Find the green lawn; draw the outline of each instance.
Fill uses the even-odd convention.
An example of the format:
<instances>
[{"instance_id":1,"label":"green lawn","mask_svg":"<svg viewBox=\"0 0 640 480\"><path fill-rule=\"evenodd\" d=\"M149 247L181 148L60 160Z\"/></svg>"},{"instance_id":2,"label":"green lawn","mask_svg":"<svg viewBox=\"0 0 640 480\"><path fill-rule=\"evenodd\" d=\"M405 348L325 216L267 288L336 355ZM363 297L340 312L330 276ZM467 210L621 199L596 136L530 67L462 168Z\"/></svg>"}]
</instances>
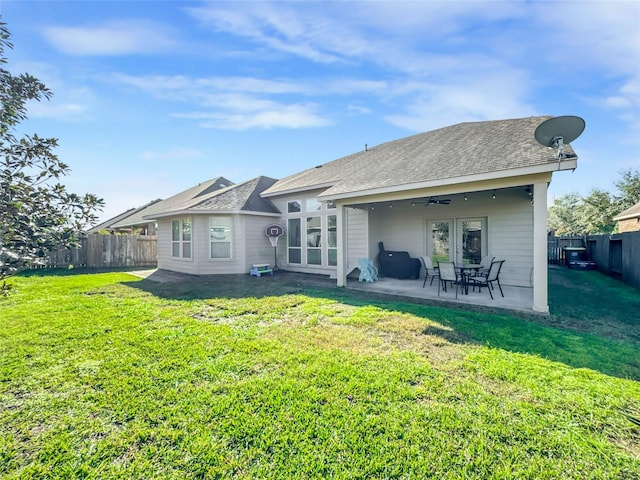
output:
<instances>
[{"instance_id":1,"label":"green lawn","mask_svg":"<svg viewBox=\"0 0 640 480\"><path fill-rule=\"evenodd\" d=\"M0 478L224 478L581 479L640 479L640 428L627 417L640 418L639 293L599 273L553 269L550 282L552 317L522 316L416 304L342 289L314 287L277 275L273 277L227 276L173 284L156 283L123 273L38 272L13 279L13 295L0 301ZM566 289L585 293L577 306L567 300Z\"/></svg>"}]
</instances>

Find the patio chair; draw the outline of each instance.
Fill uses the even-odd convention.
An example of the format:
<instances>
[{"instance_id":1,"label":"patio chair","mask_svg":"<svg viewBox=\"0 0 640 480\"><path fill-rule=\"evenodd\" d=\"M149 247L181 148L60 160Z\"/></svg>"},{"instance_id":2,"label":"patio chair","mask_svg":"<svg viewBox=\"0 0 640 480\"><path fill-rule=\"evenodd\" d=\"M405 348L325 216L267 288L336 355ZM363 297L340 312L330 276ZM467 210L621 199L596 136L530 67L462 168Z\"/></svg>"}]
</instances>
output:
<instances>
[{"instance_id":1,"label":"patio chair","mask_svg":"<svg viewBox=\"0 0 640 480\"><path fill-rule=\"evenodd\" d=\"M493 256L486 256L482 258L480 263L481 267L478 269L478 273L480 273L487 274L490 268L491 264L495 259L495 257Z\"/></svg>"},{"instance_id":2,"label":"patio chair","mask_svg":"<svg viewBox=\"0 0 640 480\"><path fill-rule=\"evenodd\" d=\"M452 287L455 283L456 289L456 300L458 296L458 291L459 279L456 270L454 262L438 262L439 277L438 290L438 297L440 294L440 287L442 286L444 291L447 292L446 282L450 282Z\"/></svg>"},{"instance_id":3,"label":"patio chair","mask_svg":"<svg viewBox=\"0 0 640 480\"><path fill-rule=\"evenodd\" d=\"M425 287L426 283L428 277L431 277L430 285L432 285L435 278L439 278L439 273L438 268L433 266L432 258L428 256L421 256L420 259L425 270L425 275L423 283L423 288Z\"/></svg>"},{"instance_id":4,"label":"patio chair","mask_svg":"<svg viewBox=\"0 0 640 480\"><path fill-rule=\"evenodd\" d=\"M492 301L493 297L492 291L493 289L493 283L497 282L502 298L504 296L499 279L499 274L505 260L498 260L491 263L488 273L484 274L480 273L476 275L471 276L467 279L468 285L472 287L472 291L475 291L475 287L477 286L480 292L482 287L486 287L490 294Z\"/></svg>"}]
</instances>

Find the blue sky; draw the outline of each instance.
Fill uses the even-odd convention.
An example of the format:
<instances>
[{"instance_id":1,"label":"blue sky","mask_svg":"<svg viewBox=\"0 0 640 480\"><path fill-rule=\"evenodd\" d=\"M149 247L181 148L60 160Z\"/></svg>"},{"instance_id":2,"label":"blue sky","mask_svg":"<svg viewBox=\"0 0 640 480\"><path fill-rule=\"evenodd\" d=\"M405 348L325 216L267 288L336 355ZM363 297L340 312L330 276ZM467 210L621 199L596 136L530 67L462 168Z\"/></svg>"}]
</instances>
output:
<instances>
[{"instance_id":1,"label":"blue sky","mask_svg":"<svg viewBox=\"0 0 640 480\"><path fill-rule=\"evenodd\" d=\"M237 183L263 174L279 178L384 142L462 122L514 118L539 115L578 115L586 120L586 131L572 144L579 157L577 171L556 173L549 191L550 199L570 192L588 194L594 187L614 191L621 170L640 168L640 1L375 1L272 2L110 1L0 1L1 16L12 34L8 68L15 74L27 72L41 79L55 94L50 102L30 104L29 120L21 125L21 131L59 139L58 156L72 168L64 182L71 192L97 194L106 200L102 220L157 198L165 198L209 178L224 176Z\"/></svg>"}]
</instances>

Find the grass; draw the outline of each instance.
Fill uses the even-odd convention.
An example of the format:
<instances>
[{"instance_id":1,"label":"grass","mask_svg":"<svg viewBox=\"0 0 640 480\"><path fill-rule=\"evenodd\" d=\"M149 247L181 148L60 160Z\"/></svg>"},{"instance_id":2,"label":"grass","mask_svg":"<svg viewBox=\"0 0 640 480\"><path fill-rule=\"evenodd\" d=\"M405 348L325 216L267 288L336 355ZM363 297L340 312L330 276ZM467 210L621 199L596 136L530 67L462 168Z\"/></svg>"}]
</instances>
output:
<instances>
[{"instance_id":1,"label":"grass","mask_svg":"<svg viewBox=\"0 0 640 480\"><path fill-rule=\"evenodd\" d=\"M640 366L638 362L638 293L598 273L557 270L551 277L551 317L517 317L501 312L459 310L307 284L281 276L260 278L246 276L209 278L195 282L160 284L121 273L41 272L13 279L14 294L0 303L0 478L238 478L637 479L640 475L640 429L626 415L640 417ZM578 305L559 292L568 285L574 290L594 286Z\"/></svg>"}]
</instances>

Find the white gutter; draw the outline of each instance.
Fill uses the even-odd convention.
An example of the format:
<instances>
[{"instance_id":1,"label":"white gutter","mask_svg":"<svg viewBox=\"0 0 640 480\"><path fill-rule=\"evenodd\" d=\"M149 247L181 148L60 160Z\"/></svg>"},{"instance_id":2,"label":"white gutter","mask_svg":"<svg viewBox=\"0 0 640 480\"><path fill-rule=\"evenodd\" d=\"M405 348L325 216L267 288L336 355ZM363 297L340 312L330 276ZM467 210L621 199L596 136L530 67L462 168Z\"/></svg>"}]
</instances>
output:
<instances>
[{"instance_id":1,"label":"white gutter","mask_svg":"<svg viewBox=\"0 0 640 480\"><path fill-rule=\"evenodd\" d=\"M544 173L550 173L561 170L574 170L577 166L577 157L569 159L565 159L562 163L562 169L559 164L554 163L510 170L504 170L487 173L434 180L432 181L409 184L404 184L358 191L353 191L342 193L323 195L323 194L317 196L321 201L350 199L356 197L369 196L401 192L406 192L411 190L430 189L438 187L443 187L455 185L493 181L508 178L519 177ZM304 188L303 190L308 190L311 188ZM557 168L548 168L552 166ZM464 189L459 192L464 192Z\"/></svg>"},{"instance_id":2,"label":"white gutter","mask_svg":"<svg viewBox=\"0 0 640 480\"><path fill-rule=\"evenodd\" d=\"M161 218L189 215L236 215L234 214L249 215L264 216L281 217L282 213L260 212L241 210L213 210L191 209L185 209L159 213L153 215L143 216L143 219L148 220L153 220Z\"/></svg>"}]
</instances>

